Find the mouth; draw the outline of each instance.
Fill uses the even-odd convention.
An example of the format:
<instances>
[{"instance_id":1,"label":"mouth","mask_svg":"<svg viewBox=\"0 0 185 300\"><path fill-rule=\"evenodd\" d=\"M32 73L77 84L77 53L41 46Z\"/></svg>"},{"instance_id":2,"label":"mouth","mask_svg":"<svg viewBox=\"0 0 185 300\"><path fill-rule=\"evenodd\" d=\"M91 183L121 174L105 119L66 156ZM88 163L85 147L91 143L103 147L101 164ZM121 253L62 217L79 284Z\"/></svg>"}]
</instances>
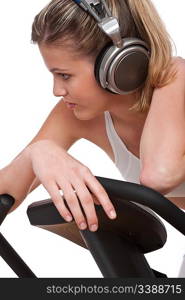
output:
<instances>
[{"instance_id":1,"label":"mouth","mask_svg":"<svg viewBox=\"0 0 185 300\"><path fill-rule=\"evenodd\" d=\"M78 104L74 103L64 100L64 101L68 108L75 108L77 105Z\"/></svg>"},{"instance_id":2,"label":"mouth","mask_svg":"<svg viewBox=\"0 0 185 300\"><path fill-rule=\"evenodd\" d=\"M65 98L63 98L63 101L66 103L73 104L77 104L73 102L72 102L69 100Z\"/></svg>"}]
</instances>

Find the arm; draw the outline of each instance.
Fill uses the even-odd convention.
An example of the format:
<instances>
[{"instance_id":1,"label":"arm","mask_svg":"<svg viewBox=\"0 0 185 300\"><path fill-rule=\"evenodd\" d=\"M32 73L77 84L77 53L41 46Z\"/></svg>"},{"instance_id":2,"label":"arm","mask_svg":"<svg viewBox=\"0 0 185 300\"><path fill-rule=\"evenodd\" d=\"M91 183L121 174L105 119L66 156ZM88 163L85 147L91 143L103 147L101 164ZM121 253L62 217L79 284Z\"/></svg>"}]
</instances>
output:
<instances>
[{"instance_id":1,"label":"arm","mask_svg":"<svg viewBox=\"0 0 185 300\"><path fill-rule=\"evenodd\" d=\"M0 194L6 193L12 195L16 200L15 204L13 208L14 209L24 200L28 193L37 187L40 183L38 179L37 180L33 171L32 165L29 154L29 147L33 144L39 141L44 140L51 140L67 151L73 143L79 139L78 132L78 127L74 119L70 113L65 107L61 100L54 108L35 137L23 151L8 165L0 171Z\"/></svg>"},{"instance_id":2,"label":"arm","mask_svg":"<svg viewBox=\"0 0 185 300\"><path fill-rule=\"evenodd\" d=\"M102 186L94 176L89 169L66 152L72 144L83 136L83 130L87 130L86 121L81 121L76 118L73 113L66 108L65 104L61 101L55 107L37 135L33 140L8 166L1 170L0 177L0 193L7 193L13 196L16 200L13 210L23 201L27 194L37 186L41 182L48 192L60 214L67 221L72 221L72 215L80 229L86 229L88 223L90 230L95 231L98 227L98 222L94 204L94 195L103 207L106 213L111 219L117 217L114 208L106 192ZM66 203L59 191L62 190ZM81 202L82 210L79 202Z\"/></svg>"},{"instance_id":3,"label":"arm","mask_svg":"<svg viewBox=\"0 0 185 300\"><path fill-rule=\"evenodd\" d=\"M185 180L185 61L181 58L176 59L174 64L177 70L176 78L171 83L164 87L155 90L153 96L152 101L142 134L140 146L141 170L140 180L142 184L151 187L164 194L169 192L180 184Z\"/></svg>"}]
</instances>

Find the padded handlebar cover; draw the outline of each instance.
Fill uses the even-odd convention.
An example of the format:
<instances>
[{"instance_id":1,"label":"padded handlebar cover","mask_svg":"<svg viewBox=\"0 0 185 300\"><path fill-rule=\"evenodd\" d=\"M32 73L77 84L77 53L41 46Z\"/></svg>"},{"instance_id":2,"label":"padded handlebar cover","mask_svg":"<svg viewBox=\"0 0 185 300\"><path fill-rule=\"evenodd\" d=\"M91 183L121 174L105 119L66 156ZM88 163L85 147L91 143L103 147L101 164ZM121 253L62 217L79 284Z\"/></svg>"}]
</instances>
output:
<instances>
[{"instance_id":1,"label":"padded handlebar cover","mask_svg":"<svg viewBox=\"0 0 185 300\"><path fill-rule=\"evenodd\" d=\"M152 189L139 184L133 183L117 180L96 176L96 178L104 188L109 196L122 197L126 198L127 200L142 204L149 207L184 235L185 235L185 213L168 199L158 192Z\"/></svg>"},{"instance_id":2,"label":"padded handlebar cover","mask_svg":"<svg viewBox=\"0 0 185 300\"><path fill-rule=\"evenodd\" d=\"M3 194L1 195L0 196L0 225L1 225L9 211L13 205L15 201L13 197L7 194Z\"/></svg>"}]
</instances>

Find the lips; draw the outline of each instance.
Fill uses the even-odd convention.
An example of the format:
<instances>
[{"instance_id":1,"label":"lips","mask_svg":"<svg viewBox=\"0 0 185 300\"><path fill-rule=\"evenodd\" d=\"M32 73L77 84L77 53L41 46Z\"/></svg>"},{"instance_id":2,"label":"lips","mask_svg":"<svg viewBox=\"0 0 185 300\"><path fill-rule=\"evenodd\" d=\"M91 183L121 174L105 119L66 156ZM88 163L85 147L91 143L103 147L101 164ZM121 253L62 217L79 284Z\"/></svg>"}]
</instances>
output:
<instances>
[{"instance_id":1,"label":"lips","mask_svg":"<svg viewBox=\"0 0 185 300\"><path fill-rule=\"evenodd\" d=\"M75 103L69 102L65 100L64 103L65 101L66 106L70 109L72 109L76 107L78 105Z\"/></svg>"},{"instance_id":2,"label":"lips","mask_svg":"<svg viewBox=\"0 0 185 300\"><path fill-rule=\"evenodd\" d=\"M64 102L67 104L74 105L78 105L75 103L71 102L64 99Z\"/></svg>"},{"instance_id":3,"label":"lips","mask_svg":"<svg viewBox=\"0 0 185 300\"><path fill-rule=\"evenodd\" d=\"M72 105L78 105L76 103L68 102L68 101L65 103Z\"/></svg>"}]
</instances>

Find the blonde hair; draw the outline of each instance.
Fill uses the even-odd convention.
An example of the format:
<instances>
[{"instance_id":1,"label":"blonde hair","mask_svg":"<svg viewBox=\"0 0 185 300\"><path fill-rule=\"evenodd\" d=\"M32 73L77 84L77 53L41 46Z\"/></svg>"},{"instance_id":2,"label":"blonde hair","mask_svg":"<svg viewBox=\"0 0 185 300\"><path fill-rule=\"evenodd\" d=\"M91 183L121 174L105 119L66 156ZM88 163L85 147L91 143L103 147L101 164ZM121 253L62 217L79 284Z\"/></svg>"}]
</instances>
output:
<instances>
[{"instance_id":1,"label":"blonde hair","mask_svg":"<svg viewBox=\"0 0 185 300\"><path fill-rule=\"evenodd\" d=\"M154 88L163 87L174 79L174 73L171 68L172 54L172 42L161 19L154 6L150 0L106 0L107 3L112 13L119 21L122 37L136 37L141 39L147 43L150 49L151 53L148 75L145 84L140 91L138 101L131 109L138 111L146 111L150 105ZM35 18L32 27L32 42L39 43L53 44L59 46L69 47L74 50L76 54L91 56L94 60L101 50L110 40L100 29L93 17L80 8L73 0L52 0Z\"/></svg>"}]
</instances>

